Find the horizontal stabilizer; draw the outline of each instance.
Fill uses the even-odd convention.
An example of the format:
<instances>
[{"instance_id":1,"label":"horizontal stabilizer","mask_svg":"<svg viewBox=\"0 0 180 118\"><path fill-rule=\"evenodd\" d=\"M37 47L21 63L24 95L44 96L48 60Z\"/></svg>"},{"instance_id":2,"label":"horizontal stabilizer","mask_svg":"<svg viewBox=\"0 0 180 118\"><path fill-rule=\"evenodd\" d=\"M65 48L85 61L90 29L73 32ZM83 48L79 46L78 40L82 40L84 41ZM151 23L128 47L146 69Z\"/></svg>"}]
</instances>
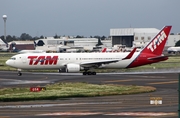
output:
<instances>
[{"instance_id":1,"label":"horizontal stabilizer","mask_svg":"<svg viewBox=\"0 0 180 118\"><path fill-rule=\"evenodd\" d=\"M166 59L164 60L168 59L168 56L155 56L157 57L148 58L148 60L163 60Z\"/></svg>"},{"instance_id":2,"label":"horizontal stabilizer","mask_svg":"<svg viewBox=\"0 0 180 118\"><path fill-rule=\"evenodd\" d=\"M130 59L132 57L135 52L137 48L134 48L126 57L121 60Z\"/></svg>"}]
</instances>

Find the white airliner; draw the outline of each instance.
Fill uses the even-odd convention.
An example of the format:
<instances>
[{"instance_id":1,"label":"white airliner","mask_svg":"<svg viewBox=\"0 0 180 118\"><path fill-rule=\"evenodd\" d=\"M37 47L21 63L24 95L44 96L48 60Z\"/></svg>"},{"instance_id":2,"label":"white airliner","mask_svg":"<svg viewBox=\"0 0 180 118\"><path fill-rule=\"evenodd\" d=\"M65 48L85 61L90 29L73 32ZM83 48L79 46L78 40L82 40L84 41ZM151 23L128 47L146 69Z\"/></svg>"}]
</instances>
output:
<instances>
[{"instance_id":1,"label":"white airliner","mask_svg":"<svg viewBox=\"0 0 180 118\"><path fill-rule=\"evenodd\" d=\"M65 70L65 72L77 72L84 71L82 75L96 75L96 72L92 71L88 71L97 68L115 68L119 69L126 68L131 68L149 64L155 63L166 60L169 58L166 56L162 55L162 53L171 29L171 26L165 26L140 52L135 52L136 48L131 51L132 52L116 53L32 53L18 54L12 57L8 60L7 59L6 64L10 66L18 69L18 76L22 75L21 70L22 69L54 69Z\"/></svg>"},{"instance_id":2,"label":"white airliner","mask_svg":"<svg viewBox=\"0 0 180 118\"><path fill-rule=\"evenodd\" d=\"M47 53L43 50L22 50L18 52L19 54L28 53Z\"/></svg>"},{"instance_id":3,"label":"white airliner","mask_svg":"<svg viewBox=\"0 0 180 118\"><path fill-rule=\"evenodd\" d=\"M167 51L169 54L174 53L174 54L179 53L180 53L180 47L169 47L167 50Z\"/></svg>"}]
</instances>

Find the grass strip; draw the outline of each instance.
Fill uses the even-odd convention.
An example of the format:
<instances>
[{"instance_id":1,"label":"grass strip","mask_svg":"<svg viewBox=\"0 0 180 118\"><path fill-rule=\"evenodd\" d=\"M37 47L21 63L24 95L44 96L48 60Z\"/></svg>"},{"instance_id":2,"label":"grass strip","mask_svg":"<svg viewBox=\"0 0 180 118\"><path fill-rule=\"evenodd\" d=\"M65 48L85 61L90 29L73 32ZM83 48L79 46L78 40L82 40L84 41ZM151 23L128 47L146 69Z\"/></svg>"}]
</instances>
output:
<instances>
[{"instance_id":1,"label":"grass strip","mask_svg":"<svg viewBox=\"0 0 180 118\"><path fill-rule=\"evenodd\" d=\"M15 101L20 101L39 100L53 100L62 98L79 97L88 97L103 96L116 95L135 94L139 93L152 92L156 90L156 88L148 86L139 86L131 85L127 86L121 85L112 85L114 84L107 85L102 85L83 83L55 83L57 84L48 85L46 86L46 90L45 90L38 92L30 92L30 88L8 88L0 89L0 101L6 102Z\"/></svg>"}]
</instances>

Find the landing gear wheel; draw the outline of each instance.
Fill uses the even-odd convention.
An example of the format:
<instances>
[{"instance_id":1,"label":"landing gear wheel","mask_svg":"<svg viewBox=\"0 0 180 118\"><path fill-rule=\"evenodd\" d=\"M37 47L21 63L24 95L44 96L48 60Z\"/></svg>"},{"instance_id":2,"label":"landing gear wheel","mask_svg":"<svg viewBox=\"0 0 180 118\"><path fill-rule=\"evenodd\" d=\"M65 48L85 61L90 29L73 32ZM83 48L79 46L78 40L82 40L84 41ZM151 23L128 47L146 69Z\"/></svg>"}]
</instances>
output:
<instances>
[{"instance_id":1,"label":"landing gear wheel","mask_svg":"<svg viewBox=\"0 0 180 118\"><path fill-rule=\"evenodd\" d=\"M87 72L88 75L92 75L92 72Z\"/></svg>"},{"instance_id":2,"label":"landing gear wheel","mask_svg":"<svg viewBox=\"0 0 180 118\"><path fill-rule=\"evenodd\" d=\"M17 69L18 73L17 75L20 76L22 75L21 70L22 69Z\"/></svg>"},{"instance_id":3,"label":"landing gear wheel","mask_svg":"<svg viewBox=\"0 0 180 118\"><path fill-rule=\"evenodd\" d=\"M20 72L18 72L18 76L21 76L23 74Z\"/></svg>"},{"instance_id":4,"label":"landing gear wheel","mask_svg":"<svg viewBox=\"0 0 180 118\"><path fill-rule=\"evenodd\" d=\"M83 72L83 75L87 75L87 72Z\"/></svg>"},{"instance_id":5,"label":"landing gear wheel","mask_svg":"<svg viewBox=\"0 0 180 118\"><path fill-rule=\"evenodd\" d=\"M59 74L61 71L61 69L58 69Z\"/></svg>"},{"instance_id":6,"label":"landing gear wheel","mask_svg":"<svg viewBox=\"0 0 180 118\"><path fill-rule=\"evenodd\" d=\"M92 75L96 75L96 72L92 72Z\"/></svg>"},{"instance_id":7,"label":"landing gear wheel","mask_svg":"<svg viewBox=\"0 0 180 118\"><path fill-rule=\"evenodd\" d=\"M86 71L82 73L84 74L82 75L96 75L96 72L92 72L90 71L86 72Z\"/></svg>"}]
</instances>

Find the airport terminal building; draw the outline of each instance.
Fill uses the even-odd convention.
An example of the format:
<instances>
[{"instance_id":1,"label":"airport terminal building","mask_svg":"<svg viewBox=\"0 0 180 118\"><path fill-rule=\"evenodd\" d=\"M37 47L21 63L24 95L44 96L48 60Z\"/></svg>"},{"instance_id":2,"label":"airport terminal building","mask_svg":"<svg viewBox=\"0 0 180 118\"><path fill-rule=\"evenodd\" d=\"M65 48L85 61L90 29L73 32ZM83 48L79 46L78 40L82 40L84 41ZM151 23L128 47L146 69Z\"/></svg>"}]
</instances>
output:
<instances>
[{"instance_id":1,"label":"airport terminal building","mask_svg":"<svg viewBox=\"0 0 180 118\"><path fill-rule=\"evenodd\" d=\"M151 39L153 37L159 32L159 30L154 28L124 28L122 29L110 29L110 35L112 39L112 45L119 44L126 45L128 47L141 47L148 43Z\"/></svg>"}]
</instances>

